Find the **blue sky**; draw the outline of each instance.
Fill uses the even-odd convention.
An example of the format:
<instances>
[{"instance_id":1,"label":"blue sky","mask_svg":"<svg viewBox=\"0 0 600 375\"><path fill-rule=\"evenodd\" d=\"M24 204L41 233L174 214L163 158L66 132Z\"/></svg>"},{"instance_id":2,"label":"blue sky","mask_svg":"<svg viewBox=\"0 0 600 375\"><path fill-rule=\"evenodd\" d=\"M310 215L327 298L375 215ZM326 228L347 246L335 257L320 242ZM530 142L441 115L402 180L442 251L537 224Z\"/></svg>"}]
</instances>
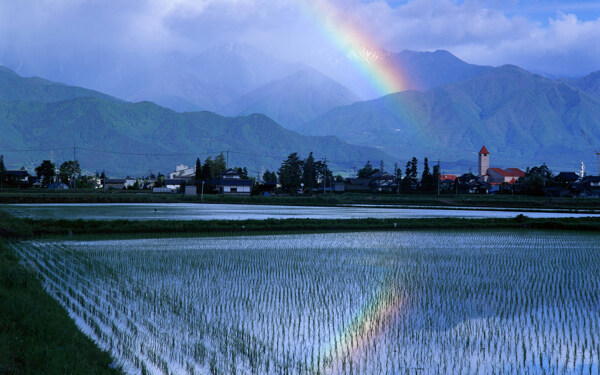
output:
<instances>
[{"instance_id":1,"label":"blue sky","mask_svg":"<svg viewBox=\"0 0 600 375\"><path fill-rule=\"evenodd\" d=\"M332 47L331 42L318 26L302 9L307 0L132 0L110 1L88 0L40 0L22 1L0 0L0 63L27 74L48 75L81 67L77 74L90 74L85 67L103 63L118 71L120 64L159 59L174 54L193 55L215 44L237 41L248 43L277 57L292 61L305 61ZM600 1L437 0L319 0L329 2L343 11L360 27L370 34L380 48L396 52L404 49L421 50L445 49L471 63L491 65L515 64L529 70L559 76L577 76L600 70Z\"/></svg>"}]
</instances>

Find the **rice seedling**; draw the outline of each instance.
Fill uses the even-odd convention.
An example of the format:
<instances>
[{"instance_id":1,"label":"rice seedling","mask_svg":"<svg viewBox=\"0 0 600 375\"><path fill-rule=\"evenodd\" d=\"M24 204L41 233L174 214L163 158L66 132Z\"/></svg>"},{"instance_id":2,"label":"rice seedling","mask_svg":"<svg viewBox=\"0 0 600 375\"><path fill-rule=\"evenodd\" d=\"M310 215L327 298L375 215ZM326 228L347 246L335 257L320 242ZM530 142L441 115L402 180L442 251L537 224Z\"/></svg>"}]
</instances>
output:
<instances>
[{"instance_id":1,"label":"rice seedling","mask_svg":"<svg viewBox=\"0 0 600 375\"><path fill-rule=\"evenodd\" d=\"M155 240L66 241L27 241L13 245L23 262L35 268L47 291L65 307L82 330L115 356L127 372L166 374L290 374L455 373L459 374L532 372L561 373L598 373L600 340L600 272L599 235L591 233L492 231L421 231L202 238L167 238Z\"/></svg>"}]
</instances>

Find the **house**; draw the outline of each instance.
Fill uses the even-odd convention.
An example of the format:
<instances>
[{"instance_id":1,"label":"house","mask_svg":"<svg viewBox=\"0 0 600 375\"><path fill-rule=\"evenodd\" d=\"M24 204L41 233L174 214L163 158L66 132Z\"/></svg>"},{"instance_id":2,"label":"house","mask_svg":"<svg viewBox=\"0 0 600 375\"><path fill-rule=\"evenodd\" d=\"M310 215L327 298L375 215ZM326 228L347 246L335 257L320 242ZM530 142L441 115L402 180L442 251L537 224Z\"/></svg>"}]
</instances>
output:
<instances>
[{"instance_id":1,"label":"house","mask_svg":"<svg viewBox=\"0 0 600 375\"><path fill-rule=\"evenodd\" d=\"M345 188L346 192L363 193L371 193L372 191L370 184L370 178L347 178L345 181Z\"/></svg>"},{"instance_id":2,"label":"house","mask_svg":"<svg viewBox=\"0 0 600 375\"><path fill-rule=\"evenodd\" d=\"M170 172L169 175L169 179L178 179L183 180L187 183L188 183L192 182L195 178L196 174L196 168L194 167L188 167L182 164L176 166L176 170L174 172Z\"/></svg>"},{"instance_id":3,"label":"house","mask_svg":"<svg viewBox=\"0 0 600 375\"><path fill-rule=\"evenodd\" d=\"M125 181L124 186L126 188L133 187L136 183L137 179L132 177L128 177L124 179L126 180Z\"/></svg>"},{"instance_id":4,"label":"house","mask_svg":"<svg viewBox=\"0 0 600 375\"><path fill-rule=\"evenodd\" d=\"M496 168L488 168L487 173L488 179L485 181L491 184L500 184L504 183L513 184L521 177L525 176L525 172L517 168L510 168L506 169Z\"/></svg>"},{"instance_id":5,"label":"house","mask_svg":"<svg viewBox=\"0 0 600 375\"><path fill-rule=\"evenodd\" d=\"M349 178L345 180L345 191L350 192L361 192L365 193L382 192L390 193L396 191L398 186L394 176L386 172L377 172L366 178Z\"/></svg>"},{"instance_id":6,"label":"house","mask_svg":"<svg viewBox=\"0 0 600 375\"><path fill-rule=\"evenodd\" d=\"M377 172L369 177L370 179L370 185L374 192L394 192L397 188L397 184L395 180L395 176L392 175L386 172Z\"/></svg>"},{"instance_id":7,"label":"house","mask_svg":"<svg viewBox=\"0 0 600 375\"><path fill-rule=\"evenodd\" d=\"M270 183L264 182L266 183L259 184L257 188L259 195L268 196L270 196L274 194L277 187L277 183Z\"/></svg>"},{"instance_id":8,"label":"house","mask_svg":"<svg viewBox=\"0 0 600 375\"><path fill-rule=\"evenodd\" d=\"M576 182L580 178L578 174L574 172L561 172L555 177L556 181L567 184Z\"/></svg>"},{"instance_id":9,"label":"house","mask_svg":"<svg viewBox=\"0 0 600 375\"><path fill-rule=\"evenodd\" d=\"M458 184L458 192L462 194L488 194L492 187L490 183L484 181L471 173L467 173L462 175L455 180L455 184Z\"/></svg>"},{"instance_id":10,"label":"house","mask_svg":"<svg viewBox=\"0 0 600 375\"><path fill-rule=\"evenodd\" d=\"M513 184L521 177L525 177L525 172L518 168L511 168L503 169L495 167L490 169L489 164L490 153L483 145L478 154L478 178L484 182L491 184L491 185L508 183L509 184Z\"/></svg>"},{"instance_id":11,"label":"house","mask_svg":"<svg viewBox=\"0 0 600 375\"><path fill-rule=\"evenodd\" d=\"M455 175L443 174L439 174L440 182L447 180L453 181L458 177Z\"/></svg>"},{"instance_id":12,"label":"house","mask_svg":"<svg viewBox=\"0 0 600 375\"><path fill-rule=\"evenodd\" d=\"M582 184L585 186L592 188L600 188L600 176L587 176L582 179Z\"/></svg>"},{"instance_id":13,"label":"house","mask_svg":"<svg viewBox=\"0 0 600 375\"><path fill-rule=\"evenodd\" d=\"M163 183L165 187L171 190L172 191L178 190L182 187L180 186L186 185L186 180L182 179L165 179Z\"/></svg>"},{"instance_id":14,"label":"house","mask_svg":"<svg viewBox=\"0 0 600 375\"><path fill-rule=\"evenodd\" d=\"M209 184L214 186L216 191L221 194L230 195L250 195L253 184L253 180L247 179L243 179L239 173L232 169L228 169L228 170L222 173L220 178L214 179L209 181Z\"/></svg>"},{"instance_id":15,"label":"house","mask_svg":"<svg viewBox=\"0 0 600 375\"><path fill-rule=\"evenodd\" d=\"M6 181L8 186L22 187L28 185L30 182L30 174L24 169L19 170L6 170Z\"/></svg>"},{"instance_id":16,"label":"house","mask_svg":"<svg viewBox=\"0 0 600 375\"><path fill-rule=\"evenodd\" d=\"M453 192L455 187L455 184L456 176L454 176L454 179L448 178L444 179L440 181L439 186L440 192Z\"/></svg>"},{"instance_id":17,"label":"house","mask_svg":"<svg viewBox=\"0 0 600 375\"><path fill-rule=\"evenodd\" d=\"M115 189L120 190L125 188L126 179L105 179L104 182L104 189L106 190L111 189Z\"/></svg>"}]
</instances>

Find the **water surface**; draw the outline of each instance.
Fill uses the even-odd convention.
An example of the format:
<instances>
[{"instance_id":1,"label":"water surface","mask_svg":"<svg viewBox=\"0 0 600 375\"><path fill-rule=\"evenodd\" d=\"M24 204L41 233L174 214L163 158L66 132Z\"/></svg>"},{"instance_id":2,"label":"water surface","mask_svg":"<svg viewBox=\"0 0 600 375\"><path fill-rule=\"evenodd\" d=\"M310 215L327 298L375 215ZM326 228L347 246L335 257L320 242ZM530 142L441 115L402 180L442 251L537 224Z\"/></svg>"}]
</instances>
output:
<instances>
[{"instance_id":1,"label":"water surface","mask_svg":"<svg viewBox=\"0 0 600 375\"><path fill-rule=\"evenodd\" d=\"M561 212L536 212L511 209L507 211L474 209L415 208L416 207L398 208L353 206L335 207L260 205L216 204L174 203L98 204L82 203L84 204L22 204L0 205L0 209L15 216L39 219L100 220L211 220L288 219L292 218L307 219L347 219L370 218L384 219L397 218L474 218L512 218L521 213L533 218L599 217L600 214Z\"/></svg>"}]
</instances>

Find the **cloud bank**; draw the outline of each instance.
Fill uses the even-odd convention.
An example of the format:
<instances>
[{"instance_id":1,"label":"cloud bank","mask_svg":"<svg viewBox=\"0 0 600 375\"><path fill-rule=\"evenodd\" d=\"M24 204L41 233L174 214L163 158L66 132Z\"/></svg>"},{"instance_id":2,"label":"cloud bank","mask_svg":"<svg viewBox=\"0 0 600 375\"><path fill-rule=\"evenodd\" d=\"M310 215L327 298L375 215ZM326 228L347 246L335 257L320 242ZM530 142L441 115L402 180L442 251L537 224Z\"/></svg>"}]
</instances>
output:
<instances>
[{"instance_id":1,"label":"cloud bank","mask_svg":"<svg viewBox=\"0 0 600 375\"><path fill-rule=\"evenodd\" d=\"M332 42L319 23L323 20L306 10L312 1L327 1L363 30L381 48L396 52L406 49L419 50L446 49L468 62L488 65L515 64L533 71L562 76L579 76L600 69L600 49L596 46L600 37L600 7L592 2L552 2L420 0L399 1L285 0L134 0L111 1L89 0L46 0L16 1L0 0L0 63L26 74L44 75L49 78L84 77L94 71L109 71L117 75L127 66L157 62L168 55L192 55L220 43L238 41L250 44L274 56L291 61L301 61L321 51L333 48Z\"/></svg>"}]
</instances>

